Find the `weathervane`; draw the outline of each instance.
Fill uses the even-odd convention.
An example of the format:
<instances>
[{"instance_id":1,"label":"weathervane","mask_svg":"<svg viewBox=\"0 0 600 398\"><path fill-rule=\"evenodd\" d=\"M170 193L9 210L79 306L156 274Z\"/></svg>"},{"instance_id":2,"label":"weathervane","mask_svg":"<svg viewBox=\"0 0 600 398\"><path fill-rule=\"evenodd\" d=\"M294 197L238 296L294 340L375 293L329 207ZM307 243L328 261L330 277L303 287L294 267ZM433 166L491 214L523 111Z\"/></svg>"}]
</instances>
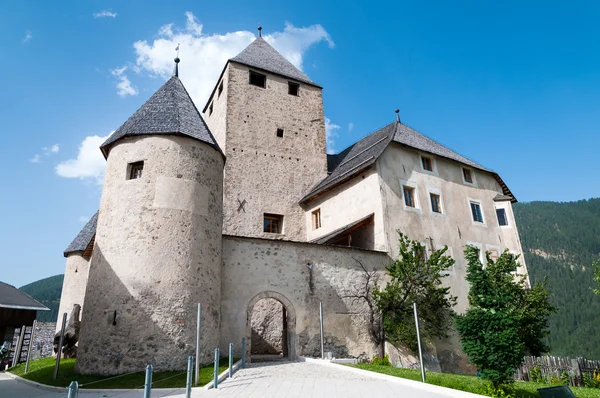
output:
<instances>
[{"instance_id":1,"label":"weathervane","mask_svg":"<svg viewBox=\"0 0 600 398\"><path fill-rule=\"evenodd\" d=\"M175 65L174 71L173 75L178 77L178 63L180 62L179 53L180 44L178 42L178 44L175 50L176 50L176 58L174 59Z\"/></svg>"}]
</instances>

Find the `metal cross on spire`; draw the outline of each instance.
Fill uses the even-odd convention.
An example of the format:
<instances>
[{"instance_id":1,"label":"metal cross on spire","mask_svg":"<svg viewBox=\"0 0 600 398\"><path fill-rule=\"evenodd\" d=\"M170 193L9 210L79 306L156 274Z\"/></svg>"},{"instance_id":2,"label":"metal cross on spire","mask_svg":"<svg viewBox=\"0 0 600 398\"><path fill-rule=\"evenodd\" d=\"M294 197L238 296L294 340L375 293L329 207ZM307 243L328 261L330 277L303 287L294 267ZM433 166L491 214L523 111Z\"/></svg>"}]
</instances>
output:
<instances>
[{"instance_id":1,"label":"metal cross on spire","mask_svg":"<svg viewBox=\"0 0 600 398\"><path fill-rule=\"evenodd\" d=\"M176 50L176 58L174 59L175 65L173 75L178 77L178 63L180 62L179 53L180 44L178 42L178 44L175 50Z\"/></svg>"},{"instance_id":2,"label":"metal cross on spire","mask_svg":"<svg viewBox=\"0 0 600 398\"><path fill-rule=\"evenodd\" d=\"M262 26L261 26L259 21L258 30L258 36L261 37L262 37Z\"/></svg>"}]
</instances>

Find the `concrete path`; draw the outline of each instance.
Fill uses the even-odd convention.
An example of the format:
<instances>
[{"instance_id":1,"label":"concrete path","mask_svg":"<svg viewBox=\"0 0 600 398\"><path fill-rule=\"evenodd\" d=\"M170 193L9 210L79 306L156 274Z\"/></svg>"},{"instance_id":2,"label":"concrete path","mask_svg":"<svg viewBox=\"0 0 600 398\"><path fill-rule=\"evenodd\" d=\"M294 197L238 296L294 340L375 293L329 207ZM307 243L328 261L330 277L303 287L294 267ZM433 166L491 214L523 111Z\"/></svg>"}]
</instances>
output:
<instances>
[{"instance_id":1,"label":"concrete path","mask_svg":"<svg viewBox=\"0 0 600 398\"><path fill-rule=\"evenodd\" d=\"M359 371L339 365L304 362L253 363L236 373L232 379L228 379L220 384L218 390L193 389L192 397L213 397L226 398L230 397L259 398L292 398L296 397L349 398L397 397L410 398L440 398L444 397L457 398L475 398L480 396L430 385L425 385L413 381ZM65 398L67 393L40 389L13 379L4 373L0 373L0 398L24 397ZM140 398L143 394L141 390L88 392L80 390L79 397L86 398ZM154 389L151 397L185 397L185 389Z\"/></svg>"}]
</instances>

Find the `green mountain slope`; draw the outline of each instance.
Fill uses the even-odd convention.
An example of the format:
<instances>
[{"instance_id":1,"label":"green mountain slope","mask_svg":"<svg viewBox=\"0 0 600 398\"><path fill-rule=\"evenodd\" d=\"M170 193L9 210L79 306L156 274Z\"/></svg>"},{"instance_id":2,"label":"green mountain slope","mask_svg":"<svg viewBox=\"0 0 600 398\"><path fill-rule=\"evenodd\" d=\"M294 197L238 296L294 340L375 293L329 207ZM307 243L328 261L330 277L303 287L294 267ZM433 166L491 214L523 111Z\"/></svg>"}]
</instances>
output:
<instances>
[{"instance_id":1,"label":"green mountain slope","mask_svg":"<svg viewBox=\"0 0 600 398\"><path fill-rule=\"evenodd\" d=\"M28 294L35 299L49 308L50 308L50 311L38 311L37 318L38 322L56 322L58 314L59 306L64 276L61 274L36 281L21 287L20 290Z\"/></svg>"},{"instance_id":2,"label":"green mountain slope","mask_svg":"<svg viewBox=\"0 0 600 398\"><path fill-rule=\"evenodd\" d=\"M600 198L580 201L563 203L551 202L518 203L513 207L530 276L532 282L541 281L547 276L553 302L558 309L557 313L550 318L551 333L548 339L554 356L583 356L593 359L600 358L600 298L589 289L593 286L591 265L600 252Z\"/></svg>"}]
</instances>

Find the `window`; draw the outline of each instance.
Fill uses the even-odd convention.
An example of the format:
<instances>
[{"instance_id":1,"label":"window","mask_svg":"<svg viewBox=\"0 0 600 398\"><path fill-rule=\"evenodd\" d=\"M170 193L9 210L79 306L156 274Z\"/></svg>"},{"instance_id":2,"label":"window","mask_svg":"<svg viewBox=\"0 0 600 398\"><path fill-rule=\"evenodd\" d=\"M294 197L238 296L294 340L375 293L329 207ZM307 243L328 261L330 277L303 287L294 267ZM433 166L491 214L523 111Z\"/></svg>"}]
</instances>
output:
<instances>
[{"instance_id":1,"label":"window","mask_svg":"<svg viewBox=\"0 0 600 398\"><path fill-rule=\"evenodd\" d=\"M266 87L266 75L251 71L249 71L249 84L264 88Z\"/></svg>"},{"instance_id":2,"label":"window","mask_svg":"<svg viewBox=\"0 0 600 398\"><path fill-rule=\"evenodd\" d=\"M433 172L433 168L432 161L431 157L421 156L422 166L424 170L428 171Z\"/></svg>"},{"instance_id":3,"label":"window","mask_svg":"<svg viewBox=\"0 0 600 398\"><path fill-rule=\"evenodd\" d=\"M219 98L223 90L223 86L224 84L222 80L221 82L218 89L218 96Z\"/></svg>"},{"instance_id":4,"label":"window","mask_svg":"<svg viewBox=\"0 0 600 398\"><path fill-rule=\"evenodd\" d=\"M506 212L506 210L502 208L498 209L496 209L497 219L498 217L498 222L500 226L507 226L508 224Z\"/></svg>"},{"instance_id":5,"label":"window","mask_svg":"<svg viewBox=\"0 0 600 398\"><path fill-rule=\"evenodd\" d=\"M414 208L416 207L415 202L415 198L414 196L415 190L413 187L405 186L403 187L404 201L406 206Z\"/></svg>"},{"instance_id":6,"label":"window","mask_svg":"<svg viewBox=\"0 0 600 398\"><path fill-rule=\"evenodd\" d=\"M470 169L464 168L462 169L463 173L463 177L465 182L471 184L473 184L473 179L472 172Z\"/></svg>"},{"instance_id":7,"label":"window","mask_svg":"<svg viewBox=\"0 0 600 398\"><path fill-rule=\"evenodd\" d=\"M278 137L282 138L284 134L284 129L282 128L278 128L276 133L277 137Z\"/></svg>"},{"instance_id":8,"label":"window","mask_svg":"<svg viewBox=\"0 0 600 398\"><path fill-rule=\"evenodd\" d=\"M299 94L299 84L291 82L288 82L288 94L296 96L300 95Z\"/></svg>"},{"instance_id":9,"label":"window","mask_svg":"<svg viewBox=\"0 0 600 398\"><path fill-rule=\"evenodd\" d=\"M313 230L319 229L321 226L321 216L320 209L318 209L312 212L312 216Z\"/></svg>"},{"instance_id":10,"label":"window","mask_svg":"<svg viewBox=\"0 0 600 398\"><path fill-rule=\"evenodd\" d=\"M213 111L213 103L211 103L209 109L209 116L212 115Z\"/></svg>"},{"instance_id":11,"label":"window","mask_svg":"<svg viewBox=\"0 0 600 398\"><path fill-rule=\"evenodd\" d=\"M441 206L440 195L436 194L430 193L430 198L432 211L436 213L442 213Z\"/></svg>"},{"instance_id":12,"label":"window","mask_svg":"<svg viewBox=\"0 0 600 398\"><path fill-rule=\"evenodd\" d=\"M144 164L143 160L139 162L131 163L128 165L129 167L128 179L138 179L142 178L142 173Z\"/></svg>"},{"instance_id":13,"label":"window","mask_svg":"<svg viewBox=\"0 0 600 398\"><path fill-rule=\"evenodd\" d=\"M470 204L473 220L474 222L483 223L483 217L480 204L476 202L472 201L471 200Z\"/></svg>"},{"instance_id":14,"label":"window","mask_svg":"<svg viewBox=\"0 0 600 398\"><path fill-rule=\"evenodd\" d=\"M263 231L267 233L274 233L281 234L282 232L283 216L274 214L264 214L264 218Z\"/></svg>"}]
</instances>

